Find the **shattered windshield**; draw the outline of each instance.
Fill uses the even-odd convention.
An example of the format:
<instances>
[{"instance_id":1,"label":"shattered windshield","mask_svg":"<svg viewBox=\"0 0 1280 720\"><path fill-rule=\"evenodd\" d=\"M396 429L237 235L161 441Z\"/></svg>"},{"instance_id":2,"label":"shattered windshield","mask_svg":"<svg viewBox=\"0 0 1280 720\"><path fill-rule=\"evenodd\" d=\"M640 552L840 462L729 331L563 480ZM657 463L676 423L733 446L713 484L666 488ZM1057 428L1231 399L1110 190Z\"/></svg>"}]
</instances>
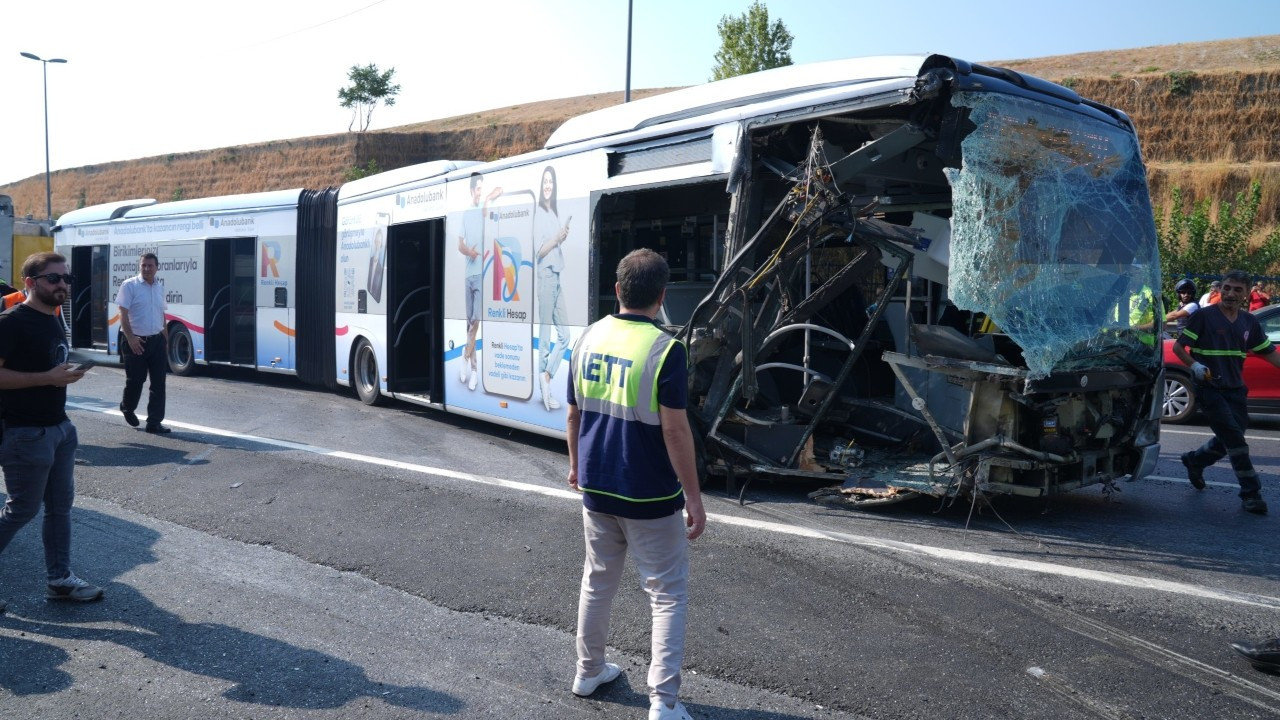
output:
<instances>
[{"instance_id":1,"label":"shattered windshield","mask_svg":"<svg viewBox=\"0 0 1280 720\"><path fill-rule=\"evenodd\" d=\"M1157 361L1156 342L1163 319L1159 305L1159 267L1156 237L1145 174L1135 136L1118 127L1051 105L1000 93L956 93L951 104L967 109L975 128L962 143L963 167L945 171L954 193L948 294L959 308L984 313L1022 349L1030 378L1044 377L1052 371L1121 364L1149 367Z\"/></svg>"}]
</instances>

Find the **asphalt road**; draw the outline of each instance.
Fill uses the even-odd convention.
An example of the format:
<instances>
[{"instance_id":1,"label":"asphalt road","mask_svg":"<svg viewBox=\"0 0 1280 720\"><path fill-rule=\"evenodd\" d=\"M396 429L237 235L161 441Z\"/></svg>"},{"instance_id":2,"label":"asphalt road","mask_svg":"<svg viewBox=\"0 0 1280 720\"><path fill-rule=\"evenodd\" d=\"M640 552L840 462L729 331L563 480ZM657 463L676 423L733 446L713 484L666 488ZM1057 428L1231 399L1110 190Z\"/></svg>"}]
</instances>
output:
<instances>
[{"instance_id":1,"label":"asphalt road","mask_svg":"<svg viewBox=\"0 0 1280 720\"><path fill-rule=\"evenodd\" d=\"M564 486L565 455L561 443L405 405L368 408L348 396L308 389L292 379L232 371L170 380L169 437L129 429L116 411L122 371L102 365L71 389L72 417L80 431L73 566L108 592L104 603L71 606L44 602L39 527L33 522L0 557L0 591L10 608L0 619L0 710L6 718L83 717L234 718L391 717L644 718L648 607L633 574L615 604L611 652L627 674L586 701L570 695L577 588L582 558L579 502ZM1247 718L1280 716L1280 678L1256 672L1232 653L1226 641L1280 630L1280 572L1273 549L1278 517L1243 514L1226 464L1208 471L1209 489L1197 493L1184 481L1177 455L1207 439L1207 427L1166 427L1159 479L1084 490L1048 502L1007 500L985 509L920 500L868 513L814 505L800 486L753 484L744 507L715 485L708 493L709 530L693 547L692 601L683 698L695 718ZM1250 440L1268 498L1280 515L1280 421L1258 418Z\"/></svg>"}]
</instances>

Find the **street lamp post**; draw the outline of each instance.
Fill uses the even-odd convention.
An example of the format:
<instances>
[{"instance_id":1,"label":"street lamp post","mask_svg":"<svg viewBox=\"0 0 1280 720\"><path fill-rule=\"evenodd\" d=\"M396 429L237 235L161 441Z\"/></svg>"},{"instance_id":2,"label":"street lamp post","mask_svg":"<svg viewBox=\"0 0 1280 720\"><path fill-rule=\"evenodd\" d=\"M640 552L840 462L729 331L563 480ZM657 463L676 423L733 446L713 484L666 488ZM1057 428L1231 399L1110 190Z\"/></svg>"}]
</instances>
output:
<instances>
[{"instance_id":1,"label":"street lamp post","mask_svg":"<svg viewBox=\"0 0 1280 720\"><path fill-rule=\"evenodd\" d=\"M624 102L629 103L631 98L631 60L632 46L632 0L628 0L628 14L627 37L626 60L626 72L625 83Z\"/></svg>"},{"instance_id":2,"label":"street lamp post","mask_svg":"<svg viewBox=\"0 0 1280 720\"><path fill-rule=\"evenodd\" d=\"M20 52L22 56L42 63L42 69L44 89L44 112L45 134L46 176L46 205L48 221L51 227L53 223L51 201L50 160L49 151L48 106L47 77L47 64L52 63L67 63L66 59L56 58L45 60L34 54L26 52Z\"/></svg>"}]
</instances>

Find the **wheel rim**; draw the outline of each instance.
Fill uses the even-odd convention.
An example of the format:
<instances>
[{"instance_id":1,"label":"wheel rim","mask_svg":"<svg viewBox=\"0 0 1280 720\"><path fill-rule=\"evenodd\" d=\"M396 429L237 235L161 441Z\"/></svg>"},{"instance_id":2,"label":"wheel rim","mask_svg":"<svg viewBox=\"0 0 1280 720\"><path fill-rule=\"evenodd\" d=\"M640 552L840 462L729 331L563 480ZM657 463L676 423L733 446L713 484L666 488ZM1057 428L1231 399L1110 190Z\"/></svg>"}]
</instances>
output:
<instances>
[{"instance_id":1,"label":"wheel rim","mask_svg":"<svg viewBox=\"0 0 1280 720\"><path fill-rule=\"evenodd\" d=\"M356 377L362 395L369 396L378 391L378 385L376 366L376 362L373 356L372 349L366 345L360 348L357 354Z\"/></svg>"},{"instance_id":2,"label":"wheel rim","mask_svg":"<svg viewBox=\"0 0 1280 720\"><path fill-rule=\"evenodd\" d=\"M187 367L192 361L193 356L191 338L184 332L176 332L173 343L171 347L171 357L174 365L178 367Z\"/></svg>"},{"instance_id":3,"label":"wheel rim","mask_svg":"<svg viewBox=\"0 0 1280 720\"><path fill-rule=\"evenodd\" d=\"M1185 413L1191 401L1189 390L1185 384L1177 380L1166 380L1164 388L1163 416L1167 418L1178 416Z\"/></svg>"}]
</instances>

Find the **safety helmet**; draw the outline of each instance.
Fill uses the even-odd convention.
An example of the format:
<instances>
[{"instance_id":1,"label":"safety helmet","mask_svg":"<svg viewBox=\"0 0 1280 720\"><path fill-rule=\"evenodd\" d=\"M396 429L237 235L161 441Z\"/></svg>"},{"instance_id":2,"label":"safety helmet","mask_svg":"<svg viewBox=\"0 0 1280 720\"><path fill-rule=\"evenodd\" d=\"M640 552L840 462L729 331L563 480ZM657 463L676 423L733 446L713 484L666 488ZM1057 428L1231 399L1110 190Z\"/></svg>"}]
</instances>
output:
<instances>
[{"instance_id":1,"label":"safety helmet","mask_svg":"<svg viewBox=\"0 0 1280 720\"><path fill-rule=\"evenodd\" d=\"M1194 296L1196 292L1196 287L1194 282L1190 279L1184 278L1176 283L1175 288L1175 293L1188 292Z\"/></svg>"}]
</instances>

